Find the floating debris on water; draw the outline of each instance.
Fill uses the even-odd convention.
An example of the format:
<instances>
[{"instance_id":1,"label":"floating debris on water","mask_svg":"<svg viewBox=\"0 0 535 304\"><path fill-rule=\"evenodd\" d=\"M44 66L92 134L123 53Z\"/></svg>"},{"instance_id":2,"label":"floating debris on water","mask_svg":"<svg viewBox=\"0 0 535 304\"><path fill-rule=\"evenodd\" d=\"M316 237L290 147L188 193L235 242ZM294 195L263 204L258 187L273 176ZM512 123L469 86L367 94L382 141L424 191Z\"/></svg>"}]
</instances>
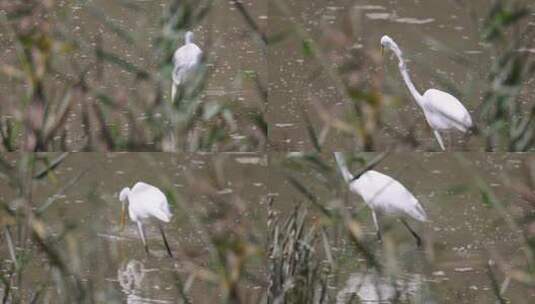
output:
<instances>
[{"instance_id":1,"label":"floating debris on water","mask_svg":"<svg viewBox=\"0 0 535 304\"><path fill-rule=\"evenodd\" d=\"M459 272L469 272L475 270L471 267L460 267L458 268L454 268L454 271Z\"/></svg>"},{"instance_id":2,"label":"floating debris on water","mask_svg":"<svg viewBox=\"0 0 535 304\"><path fill-rule=\"evenodd\" d=\"M399 18L394 20L394 21L399 23L414 24L426 24L431 23L435 21L435 19L431 18L424 19L408 18Z\"/></svg>"},{"instance_id":3,"label":"floating debris on water","mask_svg":"<svg viewBox=\"0 0 535 304\"><path fill-rule=\"evenodd\" d=\"M274 124L275 127L282 128L286 128L291 127L295 125L294 123L278 123Z\"/></svg>"},{"instance_id":4,"label":"floating debris on water","mask_svg":"<svg viewBox=\"0 0 535 304\"><path fill-rule=\"evenodd\" d=\"M226 189L223 189L217 192L219 194L229 194L233 192L233 190L229 188L224 188Z\"/></svg>"},{"instance_id":5,"label":"floating debris on water","mask_svg":"<svg viewBox=\"0 0 535 304\"><path fill-rule=\"evenodd\" d=\"M241 164L250 164L263 166L267 166L268 161L266 156L263 157L239 157L235 158L235 161Z\"/></svg>"}]
</instances>

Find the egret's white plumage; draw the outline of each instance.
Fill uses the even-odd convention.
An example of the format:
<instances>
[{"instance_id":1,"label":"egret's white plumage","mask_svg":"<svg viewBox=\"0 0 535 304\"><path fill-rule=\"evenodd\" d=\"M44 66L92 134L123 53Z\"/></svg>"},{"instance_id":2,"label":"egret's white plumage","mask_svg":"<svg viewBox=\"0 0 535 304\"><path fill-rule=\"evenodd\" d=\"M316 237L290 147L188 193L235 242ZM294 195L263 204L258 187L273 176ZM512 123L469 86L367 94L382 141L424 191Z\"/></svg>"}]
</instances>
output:
<instances>
[{"instance_id":1,"label":"egret's white plumage","mask_svg":"<svg viewBox=\"0 0 535 304\"><path fill-rule=\"evenodd\" d=\"M415 197L400 183L389 176L373 170L368 170L357 179L349 185L351 190L361 195L364 201L376 212L391 215L406 215L420 221L426 221L427 217L425 212Z\"/></svg>"},{"instance_id":2,"label":"egret's white plumage","mask_svg":"<svg viewBox=\"0 0 535 304\"><path fill-rule=\"evenodd\" d=\"M123 188L118 196L123 205L123 209L121 217L121 225L124 225L125 211L126 204L128 203L128 213L131 220L135 222L138 226L140 236L148 253L148 248L146 244L145 236L143 228L143 222L153 218L163 222L169 222L172 216L169 207L167 199L164 193L156 187L143 182L137 182L132 189L127 187ZM159 226L165 244L168 250L169 255L172 255L167 242L163 229Z\"/></svg>"},{"instance_id":3,"label":"egret's white plumage","mask_svg":"<svg viewBox=\"0 0 535 304\"><path fill-rule=\"evenodd\" d=\"M448 131L454 129L465 132L473 126L471 116L467 110L457 98L448 93L435 89L430 89L425 92L423 97L418 91L412 82L407 70L406 64L402 55L402 52L396 43L388 36L382 36L381 43L382 48L387 48L393 51L399 61L399 68L403 78L410 92L419 106L423 110L426 120L432 129L434 134L442 149L445 150L442 138L439 131Z\"/></svg>"},{"instance_id":4,"label":"egret's white plumage","mask_svg":"<svg viewBox=\"0 0 535 304\"><path fill-rule=\"evenodd\" d=\"M340 151L334 153L338 167L349 186L350 190L360 195L364 201L372 210L373 219L379 236L380 232L376 214L382 214L402 217L407 216L419 221L427 221L427 217L426 213L414 195L399 182L389 176L373 170L366 171L356 178L351 174ZM411 228L404 222L407 227L420 243L419 238Z\"/></svg>"},{"instance_id":5,"label":"egret's white plumage","mask_svg":"<svg viewBox=\"0 0 535 304\"><path fill-rule=\"evenodd\" d=\"M189 30L185 35L185 44L175 51L173 57L173 64L174 66L172 76L172 102L174 100L178 87L188 81L195 73L201 64L203 52L193 41L193 33Z\"/></svg>"},{"instance_id":6,"label":"egret's white plumage","mask_svg":"<svg viewBox=\"0 0 535 304\"><path fill-rule=\"evenodd\" d=\"M171 212L169 210L168 202L164 193L156 187L143 182L137 182L131 190L128 188L124 188L121 192L123 195L123 199L125 194L127 195L129 204L128 207L129 216L133 222L142 221L150 217L154 217L163 222L169 222L172 216Z\"/></svg>"}]
</instances>

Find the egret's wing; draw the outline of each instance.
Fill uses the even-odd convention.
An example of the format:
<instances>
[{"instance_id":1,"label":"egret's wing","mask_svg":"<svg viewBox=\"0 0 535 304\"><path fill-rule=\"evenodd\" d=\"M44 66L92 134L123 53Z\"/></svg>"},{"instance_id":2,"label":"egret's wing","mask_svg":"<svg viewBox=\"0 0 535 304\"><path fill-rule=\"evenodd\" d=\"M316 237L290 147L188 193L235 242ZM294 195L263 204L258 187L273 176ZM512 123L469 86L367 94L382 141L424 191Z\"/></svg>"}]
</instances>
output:
<instances>
[{"instance_id":1,"label":"egret's wing","mask_svg":"<svg viewBox=\"0 0 535 304\"><path fill-rule=\"evenodd\" d=\"M464 132L472 126L472 120L469 113L459 100L450 94L436 89L431 89L425 92L424 97L426 101L424 108L426 112L426 117L430 120L432 124L442 129L456 128L457 129Z\"/></svg>"},{"instance_id":2,"label":"egret's wing","mask_svg":"<svg viewBox=\"0 0 535 304\"><path fill-rule=\"evenodd\" d=\"M199 47L194 44L190 44L183 46L176 50L173 57L173 63L175 67L187 67L193 65L198 64L200 59L202 55L202 52Z\"/></svg>"},{"instance_id":3,"label":"egret's wing","mask_svg":"<svg viewBox=\"0 0 535 304\"><path fill-rule=\"evenodd\" d=\"M154 190L154 189L159 191L159 189L149 184L142 182L137 182L133 187L132 186L131 193L140 193L144 191L149 191Z\"/></svg>"},{"instance_id":4,"label":"egret's wing","mask_svg":"<svg viewBox=\"0 0 535 304\"><path fill-rule=\"evenodd\" d=\"M412 193L408 190L399 182L389 176L373 170L370 170L360 177L366 181L366 185L363 185L369 194L368 200L371 206L387 213L395 213L408 215L420 221L426 221L427 217L426 213Z\"/></svg>"},{"instance_id":5,"label":"egret's wing","mask_svg":"<svg viewBox=\"0 0 535 304\"><path fill-rule=\"evenodd\" d=\"M202 57L202 52L199 47L194 44L188 44L181 47L175 51L173 58L174 69L173 70L173 81L177 84L181 84L189 74L189 72L197 66L198 66Z\"/></svg>"},{"instance_id":6,"label":"egret's wing","mask_svg":"<svg viewBox=\"0 0 535 304\"><path fill-rule=\"evenodd\" d=\"M188 45L186 45L181 47L176 50L173 56L173 64L175 68L185 66L185 65L188 60Z\"/></svg>"},{"instance_id":7,"label":"egret's wing","mask_svg":"<svg viewBox=\"0 0 535 304\"><path fill-rule=\"evenodd\" d=\"M170 221L171 214L169 211L168 202L164 193L156 187L142 182L138 182L133 187L129 196L130 203L130 207L135 214L139 217L145 218L151 216L153 216L165 222Z\"/></svg>"}]
</instances>

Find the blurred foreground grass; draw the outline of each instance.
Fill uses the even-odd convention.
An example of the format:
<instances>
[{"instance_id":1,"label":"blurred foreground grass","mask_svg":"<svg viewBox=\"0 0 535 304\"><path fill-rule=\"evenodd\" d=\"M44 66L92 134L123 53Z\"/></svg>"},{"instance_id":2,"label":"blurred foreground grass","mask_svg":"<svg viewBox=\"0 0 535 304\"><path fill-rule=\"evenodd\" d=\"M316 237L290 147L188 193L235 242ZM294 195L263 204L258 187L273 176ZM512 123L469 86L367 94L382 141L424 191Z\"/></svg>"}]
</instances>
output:
<instances>
[{"instance_id":1,"label":"blurred foreground grass","mask_svg":"<svg viewBox=\"0 0 535 304\"><path fill-rule=\"evenodd\" d=\"M185 31L194 29L218 11L239 6L242 16L248 16L247 10L239 3L216 3L211 0L194 1L174 0L162 2L158 35L150 38L149 48L146 42L147 33L135 33L94 2L49 0L37 1L22 1L0 0L0 32L10 51L3 54L0 63L1 86L15 96L0 96L0 151L163 151L257 151L263 149L267 134L267 126L263 117L264 103L249 100L242 102L222 97L217 100L206 100L206 87L215 66L211 57L205 56L202 71L176 103L168 101L173 51L182 44ZM152 12L143 12L149 7L161 7L155 3L147 5L127 0L108 4L131 18L140 18L137 23L153 25ZM264 87L258 71L236 72L244 82L249 82L258 89L259 99L265 97ZM257 27L247 31L247 37L261 49L260 31ZM255 24L244 17L244 28L248 29ZM139 55L146 64L141 65L132 59ZM122 86L109 86L111 80L118 81ZM208 40L204 54L209 54L211 46ZM127 52L116 53L116 48L124 48ZM78 20L80 15L85 16L82 24Z\"/></svg>"},{"instance_id":2,"label":"blurred foreground grass","mask_svg":"<svg viewBox=\"0 0 535 304\"><path fill-rule=\"evenodd\" d=\"M243 197L241 191L221 195L231 181L227 179L229 155L215 155L207 157L206 176L184 171L187 191L175 186L175 178L162 172L154 175L169 199L174 214L173 221L181 225L167 225L176 260L158 255L156 237L152 246L154 255L146 258L137 237L116 232L119 206L116 196L87 181L92 169L90 164L76 166L68 179L55 172L74 155L56 153L40 154L9 154L0 158L0 176L3 192L0 196L0 299L5 303L120 303L129 295L113 280L118 271L128 271L128 266L118 266L124 260L140 259L147 269L157 268L144 274L158 277L157 284L164 293L155 292L152 296L163 300L171 293L177 303L212 302L217 303L353 303L369 298L370 294L362 294L364 287L383 294L385 301L393 303L424 303L440 301L456 293L441 294L440 284L430 287L432 278L422 278L428 273L448 266L435 264L442 248L439 239L426 239L423 250L417 250L409 235L406 242L397 238L394 224L385 224L383 244L366 232L369 215L361 201L356 202L347 196L347 186L338 173L331 156L312 153L273 154L262 170L270 170L264 174L279 180L285 188L253 198ZM467 167L475 184L466 186L480 195L480 204L493 210L500 227L512 232L519 249L507 257L495 246L483 246L481 250L486 265L468 264L482 272L478 286L490 286L490 295L506 304L508 298L519 299L508 290L530 289L535 285L534 256L535 221L532 214L535 189L535 159L526 156L524 164L525 176L501 176L500 181L513 194L512 201L505 201L504 196L496 194L493 185L474 170L470 155L458 154L449 160ZM71 188L85 189L75 192L95 214L89 217L78 213L81 207L64 202L65 194L72 192ZM144 168L157 168L162 159L158 154L143 154L136 162ZM371 155L363 153L349 156L350 163L361 168L370 163ZM181 235L191 230L195 239L184 239ZM287 200L288 193L294 193L295 200ZM407 275L404 263L412 265ZM128 242L130 250L123 250ZM155 290L151 285L144 288Z\"/></svg>"},{"instance_id":3,"label":"blurred foreground grass","mask_svg":"<svg viewBox=\"0 0 535 304\"><path fill-rule=\"evenodd\" d=\"M334 151L351 149L360 151L407 150L437 150L437 146L429 147L422 142L420 133L425 132L426 136L432 137L425 122L422 113L415 114L412 109L406 117L398 104L401 99L405 103L414 103L403 84L402 91L392 89L381 67L386 64L380 55L379 40L370 42L370 37L377 37L376 23L365 16L369 10L384 9L383 5L367 6L357 1L351 4L340 1L335 4L345 9L320 10L309 16L314 6L299 2L291 4L282 0L271 0L275 17L285 21L287 25L271 35L276 38L269 46L275 53L285 51L286 45L302 45L297 58L304 61L306 75L299 75L305 86L309 83L317 84L321 89L311 88L313 93L296 102L301 112L296 114L302 136L310 135L305 142L308 149ZM533 151L535 147L535 104L531 96L535 66L533 51L534 36L532 23L533 5L530 1L516 0L494 0L485 2L485 6L467 1L457 1L447 4L457 8L469 21L463 33L476 47L477 55L465 55L469 50L453 49L439 37L433 37L416 28L406 27L408 36L421 36L421 48L429 48L450 59L452 65L458 65L466 75L455 82L438 72L431 55L424 61L420 61L410 53L404 53L412 62L408 67L413 71L419 72L423 75L416 87L423 93L429 82L459 98L470 112L477 128L468 134L457 136L457 143L452 149L459 151ZM385 7L393 10L390 18L395 18L397 5L405 9L417 4L407 4L392 2ZM283 146L300 144L305 139L289 137ZM307 12L293 11L296 7L307 7ZM397 80L399 72L396 64L390 73L395 73ZM285 80L280 84L293 81L287 76L280 74ZM332 15L336 16L336 21L326 21ZM344 101L344 108L340 109L339 102ZM475 35L468 35L473 26ZM314 20L321 15L323 20ZM381 11L388 16L391 12ZM283 104L288 101L276 100Z\"/></svg>"}]
</instances>

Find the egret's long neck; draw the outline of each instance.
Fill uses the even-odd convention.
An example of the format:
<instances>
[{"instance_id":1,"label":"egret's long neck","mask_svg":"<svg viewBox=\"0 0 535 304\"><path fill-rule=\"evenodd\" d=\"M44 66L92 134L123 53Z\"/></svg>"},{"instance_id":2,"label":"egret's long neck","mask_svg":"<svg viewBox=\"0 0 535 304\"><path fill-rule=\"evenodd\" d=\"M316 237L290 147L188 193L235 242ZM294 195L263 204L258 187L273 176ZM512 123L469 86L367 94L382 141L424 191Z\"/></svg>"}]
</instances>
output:
<instances>
[{"instance_id":1,"label":"egret's long neck","mask_svg":"<svg viewBox=\"0 0 535 304\"><path fill-rule=\"evenodd\" d=\"M341 152L334 152L335 158L336 161L339 169L340 170L345 181L348 183L353 179L353 176L348 169L344 158Z\"/></svg>"},{"instance_id":2,"label":"egret's long neck","mask_svg":"<svg viewBox=\"0 0 535 304\"><path fill-rule=\"evenodd\" d=\"M398 58L399 60L399 68L403 78L410 92L420 107L424 106L423 105L423 99L422 95L418 92L413 83L408 73L407 67L401 50L400 49L394 42L391 48L392 50Z\"/></svg>"},{"instance_id":3,"label":"egret's long neck","mask_svg":"<svg viewBox=\"0 0 535 304\"><path fill-rule=\"evenodd\" d=\"M193 38L192 35L190 35L186 34L185 39L185 44L189 44L193 42Z\"/></svg>"}]
</instances>

